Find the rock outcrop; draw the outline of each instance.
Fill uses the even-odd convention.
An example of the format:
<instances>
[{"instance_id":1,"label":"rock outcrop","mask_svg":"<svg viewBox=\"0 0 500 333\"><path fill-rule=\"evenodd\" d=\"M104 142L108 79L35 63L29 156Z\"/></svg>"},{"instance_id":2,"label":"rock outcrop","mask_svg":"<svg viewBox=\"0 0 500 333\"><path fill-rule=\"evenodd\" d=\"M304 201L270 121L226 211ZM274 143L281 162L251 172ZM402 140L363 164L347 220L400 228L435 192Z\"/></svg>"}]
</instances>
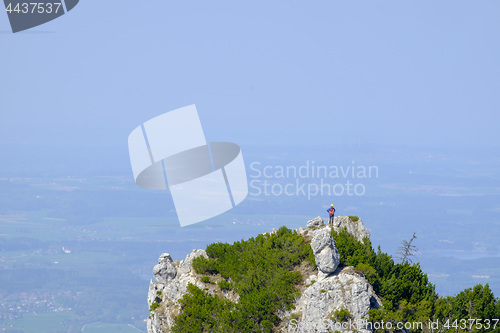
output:
<instances>
[{"instance_id":1,"label":"rock outcrop","mask_svg":"<svg viewBox=\"0 0 500 333\"><path fill-rule=\"evenodd\" d=\"M165 253L160 256L159 260L159 264L155 266L153 270L153 274L159 283L167 284L170 280L174 279L177 273L177 268L174 266L172 257L167 253Z\"/></svg>"},{"instance_id":2,"label":"rock outcrop","mask_svg":"<svg viewBox=\"0 0 500 333\"><path fill-rule=\"evenodd\" d=\"M311 268L303 284L299 286L302 294L295 301L295 309L288 311L280 311L279 316L282 320L279 330L283 332L321 332L325 331L356 332L367 333L371 331L362 328L346 325L345 318L335 318L340 311L348 315L349 324L359 324L364 320L368 319L368 311L372 308L380 306L381 302L365 278L351 267L339 267L340 257L334 240L330 234L331 227L325 225L322 218L318 217L307 222L307 228L297 230L311 245L318 270L313 274ZM182 261L174 261L167 252L159 257L159 264L154 267L153 272L154 276L158 282L150 282L148 301L151 312L147 325L148 333L162 333L169 332L174 322L175 317L180 314L181 308L178 301L187 291L189 282L210 293L225 297L237 304L239 296L233 291L222 291L216 288L216 284L206 284L200 281L199 277L192 267L192 260L198 256L207 256L204 250L194 250ZM339 230L345 227L349 233L356 236L360 240L370 235L361 220L354 221L346 216L340 216L335 218L334 230ZM343 319L344 325L340 324Z\"/></svg>"},{"instance_id":3,"label":"rock outcrop","mask_svg":"<svg viewBox=\"0 0 500 333\"><path fill-rule=\"evenodd\" d=\"M360 218L354 221L348 216L339 216L334 218L334 225L333 227L335 231L339 231L345 227L349 233L355 236L361 242L365 237L370 239L370 233L368 229L364 225Z\"/></svg>"},{"instance_id":4,"label":"rock outcrop","mask_svg":"<svg viewBox=\"0 0 500 333\"><path fill-rule=\"evenodd\" d=\"M311 242L311 247L313 251L315 258L316 264L320 272L327 275L334 272L337 268L340 262L340 256L336 246L335 242L331 236L329 228L324 227L315 233Z\"/></svg>"},{"instance_id":5,"label":"rock outcrop","mask_svg":"<svg viewBox=\"0 0 500 333\"><path fill-rule=\"evenodd\" d=\"M324 226L325 224L322 218L318 216L318 217L315 218L311 220L307 221L306 227L307 229L311 229Z\"/></svg>"},{"instance_id":6,"label":"rock outcrop","mask_svg":"<svg viewBox=\"0 0 500 333\"><path fill-rule=\"evenodd\" d=\"M297 332L320 332L349 331L366 333L371 331L364 329L362 323L364 319L368 318L368 312L371 308L380 306L380 301L375 294L371 285L358 273L356 273L352 267L339 268L334 274L324 279L316 281L314 275L308 278L306 282L308 286L302 293L300 298L296 302L296 307L292 313L297 320L288 322L288 330L293 332L295 328ZM341 320L335 318L335 312L341 310L346 310L349 318L345 318L344 328L348 327L351 329L343 330Z\"/></svg>"},{"instance_id":7,"label":"rock outcrop","mask_svg":"<svg viewBox=\"0 0 500 333\"><path fill-rule=\"evenodd\" d=\"M181 261L174 261L167 252L160 256L159 264L154 267L154 276L158 282L156 283L151 280L149 288L148 299L148 306L153 310L147 322L148 333L160 333L169 332L173 324L174 318L179 314L181 309L178 301L187 291L188 284L192 283L203 289L205 286L199 279L192 266L193 259L199 256L207 256L204 250L194 250Z\"/></svg>"}]
</instances>

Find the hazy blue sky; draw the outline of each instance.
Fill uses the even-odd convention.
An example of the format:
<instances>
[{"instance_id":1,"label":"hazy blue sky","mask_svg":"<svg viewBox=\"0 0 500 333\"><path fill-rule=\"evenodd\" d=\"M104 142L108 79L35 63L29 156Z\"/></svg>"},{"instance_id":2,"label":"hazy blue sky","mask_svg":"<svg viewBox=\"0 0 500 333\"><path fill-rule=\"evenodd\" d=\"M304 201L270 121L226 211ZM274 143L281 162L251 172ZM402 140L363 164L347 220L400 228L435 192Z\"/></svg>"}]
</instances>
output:
<instances>
[{"instance_id":1,"label":"hazy blue sky","mask_svg":"<svg viewBox=\"0 0 500 333\"><path fill-rule=\"evenodd\" d=\"M164 112L191 104L196 104L208 141L224 140L244 144L282 144L354 142L453 145L474 144L498 145L500 116L500 2L496 0L468 1L194 1L96 1L84 0L67 15L24 33L11 34L6 13L0 12L0 143L64 143L126 145L128 134L140 123Z\"/></svg>"}]
</instances>

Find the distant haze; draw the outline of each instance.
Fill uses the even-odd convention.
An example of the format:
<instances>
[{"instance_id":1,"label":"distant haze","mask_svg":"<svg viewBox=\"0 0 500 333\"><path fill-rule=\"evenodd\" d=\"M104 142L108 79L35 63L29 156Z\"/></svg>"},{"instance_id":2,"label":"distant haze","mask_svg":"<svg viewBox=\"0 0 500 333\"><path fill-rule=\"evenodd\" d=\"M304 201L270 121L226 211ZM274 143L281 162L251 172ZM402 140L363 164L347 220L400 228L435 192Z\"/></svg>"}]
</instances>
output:
<instances>
[{"instance_id":1,"label":"distant haze","mask_svg":"<svg viewBox=\"0 0 500 333\"><path fill-rule=\"evenodd\" d=\"M232 1L187 3L161 1L145 6L139 1L83 3L64 17L24 33L11 34L6 14L0 14L0 41L2 48L0 71L0 143L56 143L61 142L97 145L123 145L130 131L142 122L164 112L190 104L196 104L208 140L231 141L243 144L285 144L354 143L448 145L498 145L500 116L500 40L499 1L431 1L403 2L390 0L382 2L321 1L312 3L301 1L274 2L262 1L236 2Z\"/></svg>"}]
</instances>

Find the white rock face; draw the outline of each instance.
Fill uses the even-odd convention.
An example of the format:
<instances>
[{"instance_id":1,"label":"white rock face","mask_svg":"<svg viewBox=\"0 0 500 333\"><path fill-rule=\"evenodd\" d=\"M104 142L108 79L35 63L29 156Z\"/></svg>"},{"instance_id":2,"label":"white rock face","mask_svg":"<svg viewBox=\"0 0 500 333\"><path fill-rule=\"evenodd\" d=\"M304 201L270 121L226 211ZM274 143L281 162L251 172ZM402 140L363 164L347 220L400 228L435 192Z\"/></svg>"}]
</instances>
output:
<instances>
[{"instance_id":1,"label":"white rock face","mask_svg":"<svg viewBox=\"0 0 500 333\"><path fill-rule=\"evenodd\" d=\"M325 225L323 219L319 216L311 220L307 221L306 229L311 229L317 227L321 227Z\"/></svg>"},{"instance_id":2,"label":"white rock face","mask_svg":"<svg viewBox=\"0 0 500 333\"><path fill-rule=\"evenodd\" d=\"M347 267L342 269L338 269L335 273L319 281L312 282L315 278L313 274L306 282L310 285L303 292L301 296L296 303L296 308L291 312L300 316L298 320L290 321L285 331L290 332L315 332L315 328L319 332L327 332L329 328L332 333L336 330L343 332L371 332L361 327L351 327L351 329L344 329L348 322L342 328L340 323L333 319L335 310L346 309L350 314L351 323L361 323L362 319L367 319L370 308L380 306L378 297L375 294L370 284L361 276L356 273L352 267Z\"/></svg>"},{"instance_id":3,"label":"white rock face","mask_svg":"<svg viewBox=\"0 0 500 333\"><path fill-rule=\"evenodd\" d=\"M301 297L295 302L296 308L288 314L299 315L298 319L289 321L287 326L283 327L282 332L356 332L367 333L372 331L364 329L363 320L368 319L368 311L373 307L379 307L381 302L366 279L354 271L353 267L338 268L340 257L334 240L330 235L331 227L325 226L318 229L299 230L299 234L312 237L311 244L319 274L310 276L306 281L306 289L302 292ZM361 240L365 237L369 237L369 232L360 221L354 222L346 216L335 217L334 229L346 227L349 232ZM333 318L336 311L341 309L347 310L350 314L350 321L342 323Z\"/></svg>"},{"instance_id":4,"label":"white rock face","mask_svg":"<svg viewBox=\"0 0 500 333\"><path fill-rule=\"evenodd\" d=\"M164 254L160 255L159 264L154 267L154 275L158 283L151 281L148 294L148 305L151 306L155 302L161 304L155 311L151 312L151 316L148 319L147 325L148 333L160 333L169 332L173 324L174 319L180 312L180 305L178 301L187 291L188 284L191 283L203 289L205 286L197 277L192 266L193 259L199 256L207 256L205 250L194 250L182 261L173 261L169 254ZM172 274L175 268L177 274Z\"/></svg>"},{"instance_id":5,"label":"white rock face","mask_svg":"<svg viewBox=\"0 0 500 333\"><path fill-rule=\"evenodd\" d=\"M314 233L311 243L311 247L315 256L316 264L319 270L324 273L327 274L334 272L337 268L340 262L340 256L338 251L334 240L330 234L330 228L325 227Z\"/></svg>"},{"instance_id":6,"label":"white rock face","mask_svg":"<svg viewBox=\"0 0 500 333\"><path fill-rule=\"evenodd\" d=\"M165 253L160 256L158 265L154 266L153 274L157 281L164 284L176 277L177 272L177 268L173 265L173 260L169 253Z\"/></svg>"},{"instance_id":7,"label":"white rock face","mask_svg":"<svg viewBox=\"0 0 500 333\"><path fill-rule=\"evenodd\" d=\"M361 242L365 237L370 239L370 233L368 229L364 225L361 219L357 221L353 221L347 216L339 216L334 218L334 225L333 227L335 231L339 231L345 227L349 233L353 235Z\"/></svg>"}]
</instances>

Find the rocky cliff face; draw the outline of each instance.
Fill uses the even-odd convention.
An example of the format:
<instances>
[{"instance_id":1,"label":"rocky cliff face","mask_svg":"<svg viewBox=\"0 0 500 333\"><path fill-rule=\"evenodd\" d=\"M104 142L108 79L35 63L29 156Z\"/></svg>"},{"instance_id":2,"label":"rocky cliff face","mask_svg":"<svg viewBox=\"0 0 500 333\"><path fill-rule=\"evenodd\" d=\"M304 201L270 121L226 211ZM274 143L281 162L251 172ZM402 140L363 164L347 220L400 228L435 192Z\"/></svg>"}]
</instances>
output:
<instances>
[{"instance_id":1,"label":"rocky cliff face","mask_svg":"<svg viewBox=\"0 0 500 333\"><path fill-rule=\"evenodd\" d=\"M304 273L304 283L299 286L302 295L295 301L295 309L288 311L283 311L279 315L283 321L279 329L282 332L312 332L317 331L363 332L370 332L359 327L355 328L349 326L345 320L358 323L368 318L368 312L371 308L380 306L381 302L366 279L351 267L339 268L340 258L334 239L330 236L330 227L326 226L321 218L318 217L307 222L306 229L299 228L297 232L310 242L315 258L318 269L313 272ZM234 302L238 302L238 295L233 291L221 291L216 285L201 282L200 277L192 268L192 260L198 256L206 256L205 250L194 250L181 261L174 261L167 252L159 257L159 264L154 267L153 274L157 282L150 281L148 300L151 312L147 323L148 333L162 333L169 332L175 318L181 311L179 300L186 293L188 284L192 283L202 289L206 290L210 293L225 297ZM345 228L360 240L370 235L361 220L353 221L348 216L340 216L335 218L334 229ZM344 326L340 325L340 313L344 313Z\"/></svg>"},{"instance_id":2,"label":"rocky cliff face","mask_svg":"<svg viewBox=\"0 0 500 333\"><path fill-rule=\"evenodd\" d=\"M357 237L358 240L361 241L365 238L370 238L370 233L368 229L364 225L361 219L356 217L353 221L349 216L339 216L334 218L334 230L338 231L345 227L349 233Z\"/></svg>"},{"instance_id":3,"label":"rocky cliff face","mask_svg":"<svg viewBox=\"0 0 500 333\"><path fill-rule=\"evenodd\" d=\"M187 291L188 284L192 283L203 289L205 285L199 279L192 267L192 260L199 255L206 256L205 250L193 250L193 252L187 255L184 261L174 261L167 252L162 254L159 259L159 264L154 267L153 272L154 276L158 282L154 283L151 279L148 296L148 305L150 306L151 314L147 322L148 333L159 333L168 332L173 324L174 318L179 314L181 309L178 301Z\"/></svg>"},{"instance_id":4,"label":"rocky cliff face","mask_svg":"<svg viewBox=\"0 0 500 333\"><path fill-rule=\"evenodd\" d=\"M350 329L344 330L350 326L341 327L341 318L335 318L336 313L343 310L349 313L346 324L350 321L352 323L361 323L363 319L367 319L370 308L380 306L380 301L374 292L370 284L351 267L340 268L327 277L316 281L317 277L313 275L309 277L306 281L307 288L302 292L301 296L296 302L296 307L291 313L291 318L298 318L294 321L289 319L286 332L322 332L335 331L348 332L352 331L364 333L371 331L363 329L361 324L355 329L354 324Z\"/></svg>"}]
</instances>

